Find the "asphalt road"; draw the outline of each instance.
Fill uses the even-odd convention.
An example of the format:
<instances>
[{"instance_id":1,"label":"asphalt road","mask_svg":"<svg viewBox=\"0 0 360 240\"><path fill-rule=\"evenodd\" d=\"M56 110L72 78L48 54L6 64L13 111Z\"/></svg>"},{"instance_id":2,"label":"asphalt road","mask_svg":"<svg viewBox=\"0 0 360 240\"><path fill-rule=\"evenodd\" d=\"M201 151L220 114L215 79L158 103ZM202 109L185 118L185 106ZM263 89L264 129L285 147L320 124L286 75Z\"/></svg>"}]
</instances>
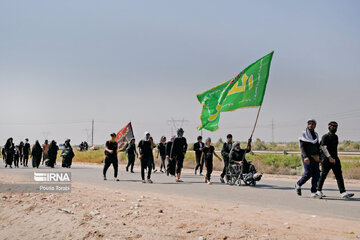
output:
<instances>
[{"instance_id":1,"label":"asphalt road","mask_svg":"<svg viewBox=\"0 0 360 240\"><path fill-rule=\"evenodd\" d=\"M62 171L71 171L72 177L72 182L85 183L100 186L104 186L117 190L126 189L141 192L142 195L148 192L173 195L174 197L179 196L192 197L201 204L200 199L218 201L222 204L246 204L288 210L315 215L353 219L360 219L360 185L348 184L347 191L355 194L354 198L346 200L339 198L339 193L336 185L325 183L323 192L328 197L325 199L310 199L310 181L303 186L303 197L298 197L295 192L294 189L295 180L280 179L282 180L267 179L266 174L256 187L240 186L230 186L219 183L219 173L213 173L213 185L208 185L203 182L203 177L196 176L189 170L183 174L184 183L175 183L174 177L169 177L161 173L156 173L152 175L153 184L142 184L139 169L133 174L125 172L123 166L120 167L119 182L113 181L111 177L114 174L111 166L107 175L110 180L104 181L102 177L102 170L100 165L84 165L75 163L71 169L63 169L58 167L54 169L45 168L42 166L35 172ZM21 167L16 169L5 168L1 160L0 167L0 174L11 174L24 176L28 177L30 183L34 183L33 177L34 169Z\"/></svg>"}]
</instances>

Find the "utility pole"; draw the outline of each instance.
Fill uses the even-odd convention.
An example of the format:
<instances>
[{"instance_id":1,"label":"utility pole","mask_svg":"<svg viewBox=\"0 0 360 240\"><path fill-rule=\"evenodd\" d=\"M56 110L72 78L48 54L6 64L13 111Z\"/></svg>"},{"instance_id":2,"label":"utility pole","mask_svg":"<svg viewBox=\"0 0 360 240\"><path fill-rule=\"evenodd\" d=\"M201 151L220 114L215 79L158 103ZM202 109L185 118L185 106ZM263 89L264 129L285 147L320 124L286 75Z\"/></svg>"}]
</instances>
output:
<instances>
[{"instance_id":1,"label":"utility pole","mask_svg":"<svg viewBox=\"0 0 360 240\"><path fill-rule=\"evenodd\" d=\"M275 126L274 128L274 122L272 118L272 125L271 123L272 133L272 142L274 142L274 130Z\"/></svg>"},{"instance_id":2,"label":"utility pole","mask_svg":"<svg viewBox=\"0 0 360 240\"><path fill-rule=\"evenodd\" d=\"M91 145L94 146L94 120L92 120L92 132L91 141Z\"/></svg>"}]
</instances>

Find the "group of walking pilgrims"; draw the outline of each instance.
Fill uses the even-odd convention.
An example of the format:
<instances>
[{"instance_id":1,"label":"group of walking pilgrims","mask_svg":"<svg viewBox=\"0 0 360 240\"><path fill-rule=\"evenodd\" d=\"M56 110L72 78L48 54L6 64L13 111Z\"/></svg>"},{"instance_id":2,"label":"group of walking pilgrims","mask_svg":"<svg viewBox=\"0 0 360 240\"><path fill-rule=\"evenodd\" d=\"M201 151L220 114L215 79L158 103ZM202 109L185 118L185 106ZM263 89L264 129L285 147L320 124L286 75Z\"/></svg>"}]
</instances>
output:
<instances>
[{"instance_id":1,"label":"group of walking pilgrims","mask_svg":"<svg viewBox=\"0 0 360 240\"><path fill-rule=\"evenodd\" d=\"M328 124L328 133L324 134L320 140L315 130L317 123L315 119L308 119L306 128L302 133L299 139L304 172L302 177L295 185L295 191L300 196L302 195L301 188L311 177L311 197L316 198L321 198L325 197L322 190L325 180L330 170L332 170L336 178L341 198L351 198L355 194L346 192L343 179L340 160L338 156L338 137L336 133L338 125L334 120ZM201 136L198 137L193 149L195 152L196 162L196 166L194 170L195 176L198 172L202 176L204 164L206 168L206 173L204 177L205 183L211 185L211 176L213 169L213 160L214 156L220 161L224 161L224 167L220 177L220 183L230 183L229 174L229 169L240 169L241 176L251 172L256 174L251 177L260 179L262 174L256 176L257 172L254 165L246 160L245 155L251 151L251 137L248 141L247 147L241 150L239 142L233 142L233 135L227 134L227 140L223 145L221 152L221 157L215 152L215 148L211 144L211 139L207 138L204 143ZM177 130L177 136L173 136L170 141L166 142L166 137L162 136L157 148L157 158L161 156L161 162L160 171L176 177L176 182L182 182L181 176L185 155L188 147L186 139L184 136L184 130L181 128ZM151 176L152 171L156 172L153 151L155 147L154 141L149 132L145 132L144 136L136 147L134 138L126 145L126 152L128 159L128 163L125 170L134 173L133 169L136 155L140 159L142 183L152 183ZM106 173L111 163L114 168L114 176L116 181L119 181L118 177L118 163L117 154L120 150L116 141L116 134L113 133L110 140L105 143L105 153L106 155L103 173L104 180L106 180ZM147 174L145 179L145 170Z\"/></svg>"},{"instance_id":2,"label":"group of walking pilgrims","mask_svg":"<svg viewBox=\"0 0 360 240\"><path fill-rule=\"evenodd\" d=\"M301 187L311 178L311 197L316 198L322 198L326 196L321 192L325 181L330 169L334 173L340 193L341 198L349 198L355 195L346 191L342 174L341 163L338 154L338 137L336 133L339 125L333 120L328 125L328 133L324 134L320 140L318 135L315 131L317 123L315 119L308 119L306 128L302 133L299 139L300 145L302 162L304 167L304 171L303 175L295 185L295 191L300 197L302 194ZM243 181L246 183L244 176L250 176L253 182L260 180L262 174L258 174L254 165L246 160L245 155L251 151L251 137L248 141L247 147L241 150L239 142L233 142L233 138L231 134L227 134L227 140L223 145L221 152L221 157L215 152L215 148L211 144L211 139L207 138L204 143L201 136L198 137L193 149L195 153L196 161L196 166L194 170L196 176L199 170L201 177L205 164L206 172L204 179L205 183L211 184L211 176L213 169L213 160L214 156L220 161L224 162L223 170L220 176L220 183L235 184L232 180L235 171L238 170L237 176L241 176ZM12 167L12 163L17 169L21 165L28 167L29 156L32 156L32 168L39 168L42 159L46 166L54 168L59 148L54 140L49 144L46 139L42 147L37 140L31 149L28 139L15 146L12 138L9 138L6 143L2 151L3 158L5 162L5 167ZM177 136L173 136L168 142L163 135L157 147L157 154L156 158L161 158L160 172L175 176L175 182L182 182L181 175L185 157L188 147L187 141L184 136L184 130L181 128L177 130ZM156 172L153 150L156 146L149 132L145 132L144 136L136 146L135 139L131 139L129 143L124 147L128 158L128 163L125 170L133 173L136 155L140 161L142 183L152 183L151 176L152 172ZM103 172L104 180L107 180L106 173L111 164L113 165L115 181L119 181L118 174L118 153L120 149L116 140L116 134L112 132L111 139L105 143L105 156ZM63 157L62 166L70 169L74 155L69 139L65 141L63 150L61 156Z\"/></svg>"},{"instance_id":3,"label":"group of walking pilgrims","mask_svg":"<svg viewBox=\"0 0 360 240\"><path fill-rule=\"evenodd\" d=\"M3 159L5 163L5 168L7 167L12 168L13 163L15 168L19 168L19 163L24 167L28 167L29 156L32 160L32 168L39 168L42 159L42 165L52 168L56 167L55 166L59 148L55 140L51 140L50 145L48 140L45 141L42 147L37 139L31 149L31 146L27 137L25 140L25 144L22 140L18 145L14 145L13 138L9 138L6 143L2 151ZM63 158L62 167L67 168L71 167L73 156L74 158L74 153L70 143L70 139L67 139L64 144L64 148L61 154Z\"/></svg>"},{"instance_id":4,"label":"group of walking pilgrims","mask_svg":"<svg viewBox=\"0 0 360 240\"><path fill-rule=\"evenodd\" d=\"M170 141L166 142L166 137L162 136L157 148L158 150L157 157L161 156L161 161L160 172L165 172L169 175L176 176L176 182L183 182L181 179L181 173L183 166L185 156L188 146L186 139L183 135L185 131L181 128L177 130L177 136L173 136ZM153 183L151 179L152 171L156 172L153 151L155 147L155 144L149 132L145 132L144 138L140 140L136 148L135 139L131 139L125 148L128 159L128 164L125 170L134 173L133 169L136 155L140 160L142 183ZM113 165L114 171L114 177L116 181L119 181L118 177L118 163L117 154L120 150L116 141L116 134L112 132L111 139L105 143L105 154L106 156L104 161L103 176L106 181L106 173L111 164ZM168 162L167 167L165 164L167 158ZM145 170L146 172L146 179L145 176Z\"/></svg>"}]
</instances>

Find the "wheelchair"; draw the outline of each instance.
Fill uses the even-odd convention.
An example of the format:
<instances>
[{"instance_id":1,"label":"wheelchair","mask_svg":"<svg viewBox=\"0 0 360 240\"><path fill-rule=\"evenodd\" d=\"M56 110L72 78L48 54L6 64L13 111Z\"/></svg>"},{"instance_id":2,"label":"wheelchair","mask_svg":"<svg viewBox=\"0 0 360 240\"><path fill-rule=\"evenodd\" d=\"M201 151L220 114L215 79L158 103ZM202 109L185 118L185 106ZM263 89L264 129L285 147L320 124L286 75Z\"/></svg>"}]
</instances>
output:
<instances>
[{"instance_id":1,"label":"wheelchair","mask_svg":"<svg viewBox=\"0 0 360 240\"><path fill-rule=\"evenodd\" d=\"M247 161L248 167L248 171L247 173L243 173L243 168L245 167L241 164L229 164L227 171L226 177L227 181L227 184L241 186L242 182L247 186L256 186L256 183L261 180L262 176L262 174L258 174L254 166L251 161Z\"/></svg>"}]
</instances>

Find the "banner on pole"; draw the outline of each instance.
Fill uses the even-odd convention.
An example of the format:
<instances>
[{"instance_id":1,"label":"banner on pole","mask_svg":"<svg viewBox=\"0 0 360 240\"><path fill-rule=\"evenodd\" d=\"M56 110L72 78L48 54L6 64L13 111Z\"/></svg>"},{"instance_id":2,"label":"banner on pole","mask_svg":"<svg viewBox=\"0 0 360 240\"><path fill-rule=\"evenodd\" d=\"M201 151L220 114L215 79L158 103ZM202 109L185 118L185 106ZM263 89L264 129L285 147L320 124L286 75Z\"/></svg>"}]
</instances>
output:
<instances>
[{"instance_id":1,"label":"banner on pole","mask_svg":"<svg viewBox=\"0 0 360 240\"><path fill-rule=\"evenodd\" d=\"M201 117L201 121L202 125L198 129L206 129L210 131L214 131L218 129L218 126L221 112L233 111L240 108L261 106L265 92L270 69L273 51L250 65L242 71L235 77L224 83L202 93L197 95L197 98L203 106Z\"/></svg>"},{"instance_id":2,"label":"banner on pole","mask_svg":"<svg viewBox=\"0 0 360 240\"><path fill-rule=\"evenodd\" d=\"M120 151L124 151L127 144L127 142L128 144L133 137L134 139L134 135L131 123L130 121L126 126L119 131L116 136L116 139L115 139L118 144Z\"/></svg>"}]
</instances>

